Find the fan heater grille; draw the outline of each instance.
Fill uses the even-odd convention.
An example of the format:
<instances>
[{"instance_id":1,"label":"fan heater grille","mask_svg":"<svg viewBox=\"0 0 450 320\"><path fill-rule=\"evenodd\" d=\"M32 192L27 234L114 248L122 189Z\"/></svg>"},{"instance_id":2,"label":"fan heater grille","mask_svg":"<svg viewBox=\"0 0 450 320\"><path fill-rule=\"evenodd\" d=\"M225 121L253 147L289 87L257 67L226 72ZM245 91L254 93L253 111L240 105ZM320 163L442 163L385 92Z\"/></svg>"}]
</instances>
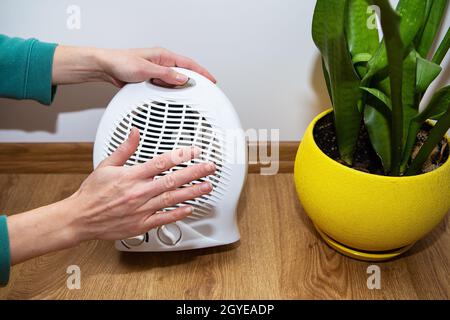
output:
<instances>
[{"instance_id":1,"label":"fan heater grille","mask_svg":"<svg viewBox=\"0 0 450 320\"><path fill-rule=\"evenodd\" d=\"M140 132L140 140L138 148L125 165L130 166L147 161L158 155L180 147L195 146L202 149L202 153L199 158L190 161L176 166L156 177L159 178L164 175L197 163L209 161L216 163L216 171L214 175L194 181L181 187L200 183L204 181L211 181L214 190L209 194L183 203L176 206L163 209L163 211L170 211L181 205L186 204L193 206L193 213L185 219L197 219L214 213L214 204L222 198L230 181L230 171L224 160L225 151L223 142L224 132L214 125L212 119L207 119L190 105L151 101L139 105L123 116L119 118L110 135L105 147L106 156L108 156L118 148L127 138L131 128L136 127Z\"/></svg>"}]
</instances>

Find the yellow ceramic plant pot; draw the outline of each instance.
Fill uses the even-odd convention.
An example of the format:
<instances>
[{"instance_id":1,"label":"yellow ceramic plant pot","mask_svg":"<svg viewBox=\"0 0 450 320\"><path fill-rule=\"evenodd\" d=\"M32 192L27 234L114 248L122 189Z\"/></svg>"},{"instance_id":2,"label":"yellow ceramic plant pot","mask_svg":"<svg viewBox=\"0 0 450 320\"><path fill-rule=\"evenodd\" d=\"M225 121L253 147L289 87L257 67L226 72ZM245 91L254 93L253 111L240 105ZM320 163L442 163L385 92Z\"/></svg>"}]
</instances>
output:
<instances>
[{"instance_id":1,"label":"yellow ceramic plant pot","mask_svg":"<svg viewBox=\"0 0 450 320\"><path fill-rule=\"evenodd\" d=\"M296 158L294 175L297 192L303 206L321 236L331 247L348 256L363 260L375 261L390 259L404 252L433 229L444 217L450 209L450 159L439 168L429 173L407 177L392 177L369 174L349 168L335 161L322 152L316 144L313 137L313 129L318 121L332 110L328 110L315 118L309 126L300 145Z\"/></svg>"}]
</instances>

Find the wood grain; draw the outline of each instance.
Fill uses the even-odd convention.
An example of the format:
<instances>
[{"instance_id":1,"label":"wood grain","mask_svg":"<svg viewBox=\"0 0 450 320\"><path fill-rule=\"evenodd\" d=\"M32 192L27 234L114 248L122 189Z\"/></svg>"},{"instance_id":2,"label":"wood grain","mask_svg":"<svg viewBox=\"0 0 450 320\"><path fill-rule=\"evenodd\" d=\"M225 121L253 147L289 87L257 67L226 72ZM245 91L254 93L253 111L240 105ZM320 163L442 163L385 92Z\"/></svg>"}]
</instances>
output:
<instances>
[{"instance_id":1,"label":"wood grain","mask_svg":"<svg viewBox=\"0 0 450 320\"><path fill-rule=\"evenodd\" d=\"M88 173L93 170L92 159L93 143L0 143L0 173ZM293 172L295 156L298 148L299 142L280 142L279 147L279 157L275 165L279 167L278 172L283 173ZM256 157L254 162L250 163L249 168L249 173L259 173L262 167L270 166L266 164L261 164L261 160L259 156L259 150L255 144L249 144L249 150L254 150Z\"/></svg>"},{"instance_id":2,"label":"wood grain","mask_svg":"<svg viewBox=\"0 0 450 320\"><path fill-rule=\"evenodd\" d=\"M10 284L0 291L0 299L232 299L449 299L450 295L450 241L449 216L429 235L404 256L393 261L378 264L381 269L381 290L369 290L366 285L368 263L349 259L337 253L325 245L318 237L295 195L292 173L273 176L250 175L240 201L238 216L241 238L239 243L225 247L175 253L121 253L115 250L111 242L101 241L89 241L75 248L43 256L13 267ZM82 174L0 174L0 211L12 214L50 203L66 197L75 191L86 175ZM66 268L73 263L81 267L81 290L68 290L66 286Z\"/></svg>"},{"instance_id":3,"label":"wood grain","mask_svg":"<svg viewBox=\"0 0 450 320\"><path fill-rule=\"evenodd\" d=\"M0 143L0 173L88 173L92 171L92 157L93 143Z\"/></svg>"}]
</instances>

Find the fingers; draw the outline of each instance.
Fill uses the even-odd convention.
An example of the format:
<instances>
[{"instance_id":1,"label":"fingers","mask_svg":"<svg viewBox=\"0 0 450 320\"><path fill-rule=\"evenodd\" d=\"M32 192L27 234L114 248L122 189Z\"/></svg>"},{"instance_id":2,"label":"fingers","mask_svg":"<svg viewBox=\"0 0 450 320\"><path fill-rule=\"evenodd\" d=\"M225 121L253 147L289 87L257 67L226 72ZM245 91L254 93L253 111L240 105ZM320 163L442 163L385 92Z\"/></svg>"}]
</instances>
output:
<instances>
[{"instance_id":1,"label":"fingers","mask_svg":"<svg viewBox=\"0 0 450 320\"><path fill-rule=\"evenodd\" d=\"M156 197L155 197L150 200L145 204L139 208L139 211L146 211L153 212L161 210L165 208L172 207L176 205L184 202L188 200L191 200L210 193L212 190L212 184L209 182L202 182L202 183L187 187L165 192Z\"/></svg>"},{"instance_id":2,"label":"fingers","mask_svg":"<svg viewBox=\"0 0 450 320\"><path fill-rule=\"evenodd\" d=\"M147 49L132 49L142 57L158 65L168 67L179 67L188 69L196 72L204 76L210 80L214 83L216 83L216 80L207 69L203 67L193 60L187 57L180 55L174 53L166 49L162 48L153 48ZM167 83L170 83L161 78L160 79ZM176 83L176 85L180 85L180 83Z\"/></svg>"},{"instance_id":3,"label":"fingers","mask_svg":"<svg viewBox=\"0 0 450 320\"><path fill-rule=\"evenodd\" d=\"M185 218L193 212L193 208L190 206L183 206L173 210L165 212L160 212L152 215L147 218L144 222L145 230L149 230L154 228L160 226L172 223Z\"/></svg>"},{"instance_id":4,"label":"fingers","mask_svg":"<svg viewBox=\"0 0 450 320\"><path fill-rule=\"evenodd\" d=\"M151 77L154 78L158 79L162 81L167 84L176 86L185 84L189 79L186 75L177 72L173 69L169 67L157 65L149 62L149 74L151 74Z\"/></svg>"},{"instance_id":5,"label":"fingers","mask_svg":"<svg viewBox=\"0 0 450 320\"><path fill-rule=\"evenodd\" d=\"M123 166L126 162L133 154L136 150L139 144L139 138L140 134L138 129L133 127L130 132L128 137L126 141L119 146L109 157L105 159L100 163L98 167L113 166Z\"/></svg>"},{"instance_id":6,"label":"fingers","mask_svg":"<svg viewBox=\"0 0 450 320\"><path fill-rule=\"evenodd\" d=\"M213 174L215 170L215 165L210 162L207 163L199 164L188 167L166 175L159 179L148 182L149 194L153 197L161 194L167 191L173 190L193 181L207 176Z\"/></svg>"},{"instance_id":7,"label":"fingers","mask_svg":"<svg viewBox=\"0 0 450 320\"><path fill-rule=\"evenodd\" d=\"M201 152L201 149L197 147L184 147L186 148L177 149L163 154L155 157L147 162L133 166L130 170L132 170L134 175L143 178L148 178L153 177L162 173L166 171L175 166L191 160L199 156Z\"/></svg>"},{"instance_id":8,"label":"fingers","mask_svg":"<svg viewBox=\"0 0 450 320\"><path fill-rule=\"evenodd\" d=\"M204 76L210 80L214 83L218 82L216 80L205 68L201 66L193 60L189 58L179 55L171 53L173 54L173 58L175 62L175 66L184 68L195 71L196 72Z\"/></svg>"},{"instance_id":9,"label":"fingers","mask_svg":"<svg viewBox=\"0 0 450 320\"><path fill-rule=\"evenodd\" d=\"M189 187L178 189L180 187L191 182L207 176L213 174L215 170L215 165L212 163L206 163L204 164L194 165L167 175L161 178L148 183L148 187L149 191L147 195L151 198L141 208L141 210L152 210L154 211L177 204L186 200L195 198L201 195L211 192L213 186L208 182L201 183Z\"/></svg>"}]
</instances>

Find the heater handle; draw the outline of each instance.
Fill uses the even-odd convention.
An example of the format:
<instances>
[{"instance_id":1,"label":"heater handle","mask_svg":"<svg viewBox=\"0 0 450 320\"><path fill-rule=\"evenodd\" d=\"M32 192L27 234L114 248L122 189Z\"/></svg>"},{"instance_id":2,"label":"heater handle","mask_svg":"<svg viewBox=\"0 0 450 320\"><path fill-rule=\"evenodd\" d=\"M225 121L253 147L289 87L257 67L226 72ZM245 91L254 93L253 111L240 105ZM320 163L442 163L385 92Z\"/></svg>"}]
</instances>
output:
<instances>
[{"instance_id":1,"label":"heater handle","mask_svg":"<svg viewBox=\"0 0 450 320\"><path fill-rule=\"evenodd\" d=\"M193 87L196 85L196 81L193 78L189 77L185 84L177 86L174 86L164 82L162 80L153 78L154 79L150 79L150 83L153 85L160 87L171 89L184 89Z\"/></svg>"}]
</instances>

